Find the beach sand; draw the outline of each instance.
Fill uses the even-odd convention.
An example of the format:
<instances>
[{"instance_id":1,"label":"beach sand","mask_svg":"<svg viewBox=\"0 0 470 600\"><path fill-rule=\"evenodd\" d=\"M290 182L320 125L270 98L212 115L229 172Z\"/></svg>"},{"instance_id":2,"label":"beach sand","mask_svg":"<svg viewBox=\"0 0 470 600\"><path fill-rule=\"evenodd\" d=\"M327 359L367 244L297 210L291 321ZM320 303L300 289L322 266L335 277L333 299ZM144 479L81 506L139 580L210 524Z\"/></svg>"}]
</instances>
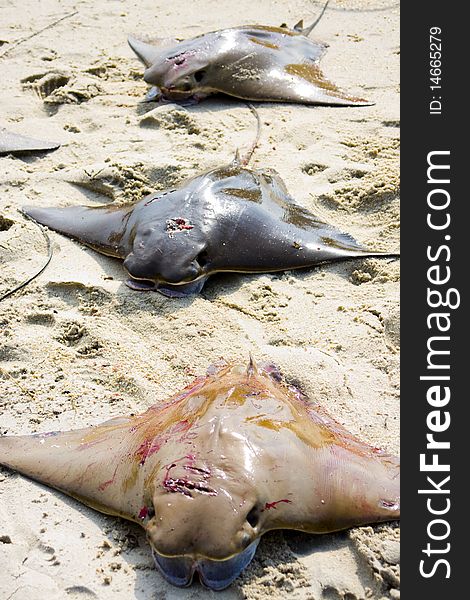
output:
<instances>
[{"instance_id":1,"label":"beach sand","mask_svg":"<svg viewBox=\"0 0 470 600\"><path fill-rule=\"evenodd\" d=\"M397 453L399 444L399 261L361 260L301 271L264 275L221 275L212 277L199 297L180 300L127 289L121 263L51 231L54 255L49 266L33 283L0 304L0 434L17 434L90 426L117 415L139 412L179 390L221 356L247 362L250 351L256 360L271 359L281 367L283 374L363 440ZM5 0L0 4L0 127L39 138L60 141L61 149L43 156L0 159L0 295L39 269L48 253L41 231L17 212L22 205L50 206L129 201L148 192L179 184L187 177L231 161L237 148L246 151L255 137L256 119L243 102L218 96L188 108L142 104L147 87L142 78L143 68L127 45L126 34L188 37L230 25L311 22L322 8L319 2L197 0L180 4L165 1L47 0L35 3ZM166 583L155 569L143 530L133 524L98 513L61 494L0 468L0 596L1 600L192 599L215 597L221 600L279 598L341 600L399 598L399 527L393 523L322 536L279 531L264 535L253 563L229 589L216 595L196 584L182 591ZM374 107L334 108L261 103L257 106L262 122L261 138L251 166L277 169L296 201L373 249L397 252L399 243L399 14L396 4L371 0L333 0L312 36L331 45L321 64L327 76L350 92L375 101ZM75 11L74 15L3 53L18 40Z\"/></svg>"}]
</instances>

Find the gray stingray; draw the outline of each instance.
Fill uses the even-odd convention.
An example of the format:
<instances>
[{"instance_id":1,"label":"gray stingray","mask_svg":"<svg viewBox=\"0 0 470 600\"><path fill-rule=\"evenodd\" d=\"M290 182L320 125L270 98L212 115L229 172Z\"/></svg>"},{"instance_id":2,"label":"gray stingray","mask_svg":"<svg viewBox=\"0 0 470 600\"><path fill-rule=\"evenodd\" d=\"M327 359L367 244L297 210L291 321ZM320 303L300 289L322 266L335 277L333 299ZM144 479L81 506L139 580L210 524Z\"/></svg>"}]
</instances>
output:
<instances>
[{"instance_id":1,"label":"gray stingray","mask_svg":"<svg viewBox=\"0 0 470 600\"><path fill-rule=\"evenodd\" d=\"M295 204L278 174L272 170L264 169L253 170L240 166L236 159L231 165L214 169L189 180L182 187L152 194L133 204L86 207L82 206L55 208L24 207L23 211L38 222L84 243L103 254L124 259L124 266L131 278L127 283L132 288L142 290L155 289L168 296L182 296L200 292L208 276L218 272L273 272L314 266L320 263L356 258L397 256L364 249L350 236L323 222L301 206Z\"/></svg>"},{"instance_id":2,"label":"gray stingray","mask_svg":"<svg viewBox=\"0 0 470 600\"><path fill-rule=\"evenodd\" d=\"M177 586L189 586L196 571L204 585L215 590L226 588L251 561L261 535L272 529L291 529L318 534L337 531L354 526L399 518L399 460L388 453L360 441L292 386L288 386L272 364L243 366L220 361L178 394L136 416L118 417L99 425L73 431L0 437L0 463L64 492L101 512L120 516L140 524L146 531L157 567L168 581Z\"/></svg>"},{"instance_id":3,"label":"gray stingray","mask_svg":"<svg viewBox=\"0 0 470 600\"><path fill-rule=\"evenodd\" d=\"M11 132L3 128L0 128L0 155L5 154L21 154L54 150L60 147L60 143L56 143L32 138Z\"/></svg>"},{"instance_id":4,"label":"gray stingray","mask_svg":"<svg viewBox=\"0 0 470 600\"><path fill-rule=\"evenodd\" d=\"M319 66L319 62L326 50L327 45L312 41L307 37L316 23L306 29L301 20L294 28L251 25L222 29L179 42L166 39L156 40L157 45L148 44L132 37L127 38L130 46L146 67L143 80L154 86L146 97L150 100L177 101L198 101L213 93L222 93L249 101L267 101L350 106L364 106L374 104L366 100L349 95L325 78Z\"/></svg>"}]
</instances>

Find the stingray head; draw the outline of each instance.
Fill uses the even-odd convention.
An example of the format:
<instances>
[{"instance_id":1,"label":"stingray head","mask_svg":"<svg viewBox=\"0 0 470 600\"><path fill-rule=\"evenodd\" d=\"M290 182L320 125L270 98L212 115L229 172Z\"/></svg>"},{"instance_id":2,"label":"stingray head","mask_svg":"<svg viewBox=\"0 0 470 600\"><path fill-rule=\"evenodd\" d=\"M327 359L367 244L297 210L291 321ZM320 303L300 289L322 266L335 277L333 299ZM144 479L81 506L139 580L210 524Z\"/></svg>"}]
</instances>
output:
<instances>
[{"instance_id":1,"label":"stingray head","mask_svg":"<svg viewBox=\"0 0 470 600\"><path fill-rule=\"evenodd\" d=\"M188 219L176 215L170 218L148 222L136 229L132 250L127 256L123 263L125 268L133 279L151 281L157 284L166 283L175 285L193 282L205 275L204 250L205 244L202 235L197 226Z\"/></svg>"},{"instance_id":2,"label":"stingray head","mask_svg":"<svg viewBox=\"0 0 470 600\"><path fill-rule=\"evenodd\" d=\"M207 72L210 67L211 57L211 45L206 38L197 38L176 44L175 46L157 51L155 47L129 37L129 43L134 51L147 67L144 74L144 80L157 88L165 98L175 100L188 98L197 93L207 94L213 91L207 84Z\"/></svg>"},{"instance_id":3,"label":"stingray head","mask_svg":"<svg viewBox=\"0 0 470 600\"><path fill-rule=\"evenodd\" d=\"M214 473L210 467L185 466L176 463L171 465L154 498L155 516L150 520L146 529L156 565L168 581L177 586L187 586L191 584L194 573L198 573L201 582L210 589L219 590L228 586L253 559L260 535L256 513L256 498L250 483L233 473Z\"/></svg>"}]
</instances>

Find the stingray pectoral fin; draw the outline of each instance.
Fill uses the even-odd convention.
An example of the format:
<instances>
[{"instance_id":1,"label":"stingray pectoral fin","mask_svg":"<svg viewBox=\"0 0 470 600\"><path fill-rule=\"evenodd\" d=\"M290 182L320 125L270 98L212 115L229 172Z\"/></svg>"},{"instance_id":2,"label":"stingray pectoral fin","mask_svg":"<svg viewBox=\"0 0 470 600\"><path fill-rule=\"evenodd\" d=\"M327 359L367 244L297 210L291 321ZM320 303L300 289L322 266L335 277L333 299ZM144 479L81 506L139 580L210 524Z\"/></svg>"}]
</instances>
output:
<instances>
[{"instance_id":1,"label":"stingray pectoral fin","mask_svg":"<svg viewBox=\"0 0 470 600\"><path fill-rule=\"evenodd\" d=\"M317 104L351 106L366 106L373 105L374 103L359 97L352 96L342 90L326 78L323 73L318 64L314 62L299 64L286 64L276 70L275 75L281 93L285 100L288 101Z\"/></svg>"},{"instance_id":2,"label":"stingray pectoral fin","mask_svg":"<svg viewBox=\"0 0 470 600\"><path fill-rule=\"evenodd\" d=\"M277 495L264 508L260 515L263 530L278 528L292 528L314 533L324 533L337 531L351 527L400 518L400 466L398 458L360 440L333 419L317 405L305 403L293 413L294 419L290 421L288 426L292 436L289 445L291 451L290 466L282 467L283 453L283 444L279 443L277 458L279 466L277 479L284 484L276 489ZM283 427L279 432L288 437Z\"/></svg>"},{"instance_id":3,"label":"stingray pectoral fin","mask_svg":"<svg viewBox=\"0 0 470 600\"><path fill-rule=\"evenodd\" d=\"M310 223L305 220L303 224L309 228L314 234L314 238L307 247L308 251L305 253L311 252L311 264L328 261L328 262L351 259L372 258L398 258L399 254L395 253L383 252L370 250L364 247L351 235L321 221L312 221L310 217ZM301 216L297 216L298 222L302 226Z\"/></svg>"},{"instance_id":4,"label":"stingray pectoral fin","mask_svg":"<svg viewBox=\"0 0 470 600\"><path fill-rule=\"evenodd\" d=\"M337 469L333 477L336 483L331 488L331 498L325 498L325 502L330 504L330 509L326 514L325 524L330 531L338 530L353 526L377 522L399 519L400 515L400 459L377 450L362 452L355 449L347 449L333 450L333 464ZM325 471L331 477L330 470Z\"/></svg>"},{"instance_id":5,"label":"stingray pectoral fin","mask_svg":"<svg viewBox=\"0 0 470 600\"><path fill-rule=\"evenodd\" d=\"M280 64L271 65L267 68L257 70L255 78L249 72L244 78L239 80L236 89L224 79L214 81L212 85L217 91L247 100L285 102L319 105L344 106L369 106L375 103L362 98L352 96L339 88L326 78L316 62L297 64L286 64L280 61Z\"/></svg>"},{"instance_id":6,"label":"stingray pectoral fin","mask_svg":"<svg viewBox=\"0 0 470 600\"><path fill-rule=\"evenodd\" d=\"M351 437L347 441L331 440L322 446L312 447L305 456L304 462L297 466L296 473L291 481L288 502L278 505L272 510L266 511L264 529L283 528L292 528L314 533L326 533L342 530L350 527L398 519L400 515L400 490L399 463L398 459L359 442Z\"/></svg>"},{"instance_id":7,"label":"stingray pectoral fin","mask_svg":"<svg viewBox=\"0 0 470 600\"><path fill-rule=\"evenodd\" d=\"M157 59L161 53L162 47L158 47L154 44L150 44L142 41L132 36L128 36L128 43L131 48L137 56L146 67L150 67Z\"/></svg>"},{"instance_id":8,"label":"stingray pectoral fin","mask_svg":"<svg viewBox=\"0 0 470 600\"><path fill-rule=\"evenodd\" d=\"M96 207L75 206L60 208L49 207L44 208L25 206L21 209L24 213L39 223L68 236L78 240L107 255L123 258L123 251L120 244L130 211L127 207L109 205Z\"/></svg>"},{"instance_id":9,"label":"stingray pectoral fin","mask_svg":"<svg viewBox=\"0 0 470 600\"><path fill-rule=\"evenodd\" d=\"M0 154L19 154L33 152L37 152L54 150L60 147L60 143L51 142L32 138L11 132L0 127Z\"/></svg>"},{"instance_id":10,"label":"stingray pectoral fin","mask_svg":"<svg viewBox=\"0 0 470 600\"><path fill-rule=\"evenodd\" d=\"M53 432L24 436L0 436L0 464L15 470L35 480L53 487L102 512L121 516L132 519L136 513L131 510L130 498L136 495L131 486L123 488L122 484L130 479L132 471L132 461L128 460L127 440L125 434L129 429L132 419L123 417L114 419L95 427L66 432Z\"/></svg>"}]
</instances>

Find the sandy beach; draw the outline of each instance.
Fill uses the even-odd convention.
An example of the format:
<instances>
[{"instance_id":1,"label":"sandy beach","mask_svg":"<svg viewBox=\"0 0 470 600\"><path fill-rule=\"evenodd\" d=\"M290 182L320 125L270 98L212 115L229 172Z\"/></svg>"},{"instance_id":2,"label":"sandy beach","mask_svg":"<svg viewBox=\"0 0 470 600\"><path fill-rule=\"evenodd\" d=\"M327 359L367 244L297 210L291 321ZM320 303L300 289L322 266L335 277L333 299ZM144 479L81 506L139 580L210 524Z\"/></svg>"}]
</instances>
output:
<instances>
[{"instance_id":1,"label":"sandy beach","mask_svg":"<svg viewBox=\"0 0 470 600\"><path fill-rule=\"evenodd\" d=\"M220 357L247 362L249 357L277 362L285 376L365 442L399 453L399 261L368 259L268 275L225 274L211 277L199 297L172 300L154 292L138 293L127 288L122 264L52 231L53 259L45 271L32 283L0 304L0 434L22 434L88 426L118 415L140 412L178 391ZM3 0L0 4L0 126L25 135L61 142L59 150L38 156L0 158L0 295L34 273L48 257L42 232L17 211L24 204L39 206L91 205L137 200L149 192L180 184L188 177L231 161L237 149L248 150L256 132L256 120L244 102L217 96L191 107L142 103L148 87L142 79L143 68L126 43L127 35L190 38L200 33L234 25L312 22L323 4L304 0L215 1L198 0L180 5L163 0L44 0L38 3ZM399 598L399 528L397 523L357 528L339 534L318 536L279 531L264 535L252 564L226 591L214 593L196 583L186 590L172 587L156 572L143 530L136 525L95 512L76 501L0 467L0 600L122 600L251 599L347 600ZM275 168L298 203L375 251L399 252L399 6L380 0L333 0L311 37L330 44L321 66L328 77L349 92L376 102L373 106L340 108L260 103L261 137L250 166ZM65 16L63 21L3 53L15 43Z\"/></svg>"}]
</instances>

